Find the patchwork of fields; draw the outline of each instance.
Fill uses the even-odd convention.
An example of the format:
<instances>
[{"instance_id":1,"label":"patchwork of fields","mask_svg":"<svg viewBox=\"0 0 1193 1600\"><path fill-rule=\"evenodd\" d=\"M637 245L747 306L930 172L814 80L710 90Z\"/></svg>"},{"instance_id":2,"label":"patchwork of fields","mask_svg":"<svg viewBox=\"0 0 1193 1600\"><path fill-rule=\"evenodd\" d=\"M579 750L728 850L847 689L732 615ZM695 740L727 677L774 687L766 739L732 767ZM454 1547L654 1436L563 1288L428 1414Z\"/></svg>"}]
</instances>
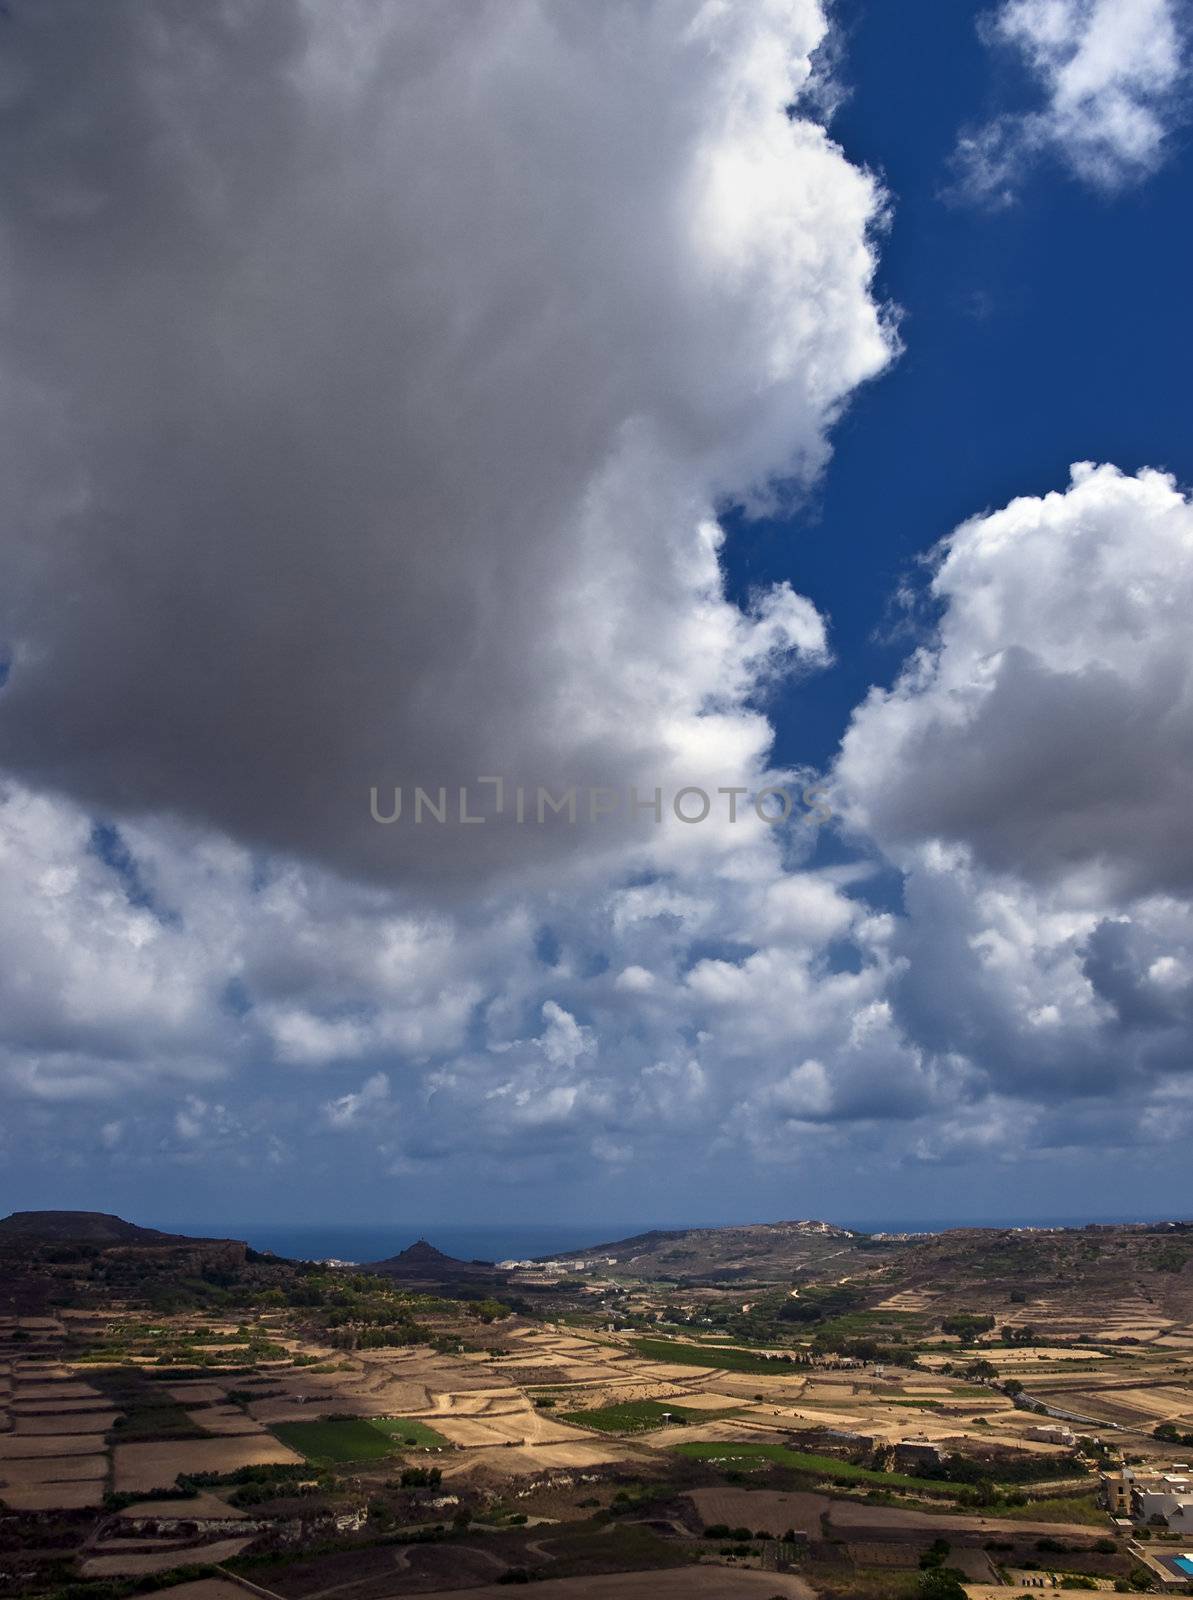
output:
<instances>
[{"instance_id":1,"label":"patchwork of fields","mask_svg":"<svg viewBox=\"0 0 1193 1600\"><path fill-rule=\"evenodd\" d=\"M1059 1463L1053 1477L1075 1470L1065 1449L1027 1436L1042 1420L995 1386L965 1375L973 1355L928 1354L920 1367L780 1359L772 1352L704 1339L598 1333L509 1318L492 1350L445 1353L425 1343L347 1352L295 1337L284 1318L263 1314L248 1327L212 1322L202 1368L161 1362L152 1339L118 1361L63 1359L81 1320L15 1319L0 1323L0 1503L15 1512L110 1509L115 1527L78 1565L82 1578L142 1578L189 1561L229 1562L255 1547L233 1484L257 1484L251 1473L276 1469L297 1494L334 1481L355 1503L402 1480L433 1482L449 1508L478 1487L497 1499L527 1494L526 1483L662 1480L677 1469L782 1482L785 1471L847 1499L804 1493L803 1501L831 1504L834 1524L872 1538L890 1529L989 1528L988 1519L960 1517L950 1504L958 1486L908 1471L881 1470L885 1448L910 1437L951 1451L1001 1448ZM1163 1420L1193 1426L1193 1389L1184 1351L1161 1340L1175 1335L1154 1321L1155 1339L1118 1351L1072 1344L979 1347L1001 1381L1015 1376L1032 1395L1060 1410L1100 1418L1145 1454L1163 1454L1149 1434ZM658 1571L619 1575L616 1594L680 1595L807 1596L812 1592L797 1574L686 1566L674 1572L664 1564ZM691 1491L709 1522L743 1523L779 1538L803 1500L768 1489L750 1490L750 1509L712 1517L713 1497L747 1493L727 1487ZM1059 1482L1050 1514L1003 1508L1026 1529L1104 1523L1081 1484ZM560 1599L610 1593L606 1579L552 1575ZM479 1548L469 1557L470 1597L484 1594L488 1575ZM865 1506L863 1496L873 1489L908 1498L903 1506ZM177 1525L183 1505L187 1533L143 1532L146 1521ZM166 1319L161 1328L166 1347L186 1319ZM853 1461L832 1440L864 1440ZM110 1315L95 1335L119 1345ZM198 1587L193 1600L232 1600L228 1595ZM548 1542L545 1534L526 1545L532 1556ZM236 1352L270 1350L250 1363ZM389 1600L363 1591L354 1600Z\"/></svg>"}]
</instances>

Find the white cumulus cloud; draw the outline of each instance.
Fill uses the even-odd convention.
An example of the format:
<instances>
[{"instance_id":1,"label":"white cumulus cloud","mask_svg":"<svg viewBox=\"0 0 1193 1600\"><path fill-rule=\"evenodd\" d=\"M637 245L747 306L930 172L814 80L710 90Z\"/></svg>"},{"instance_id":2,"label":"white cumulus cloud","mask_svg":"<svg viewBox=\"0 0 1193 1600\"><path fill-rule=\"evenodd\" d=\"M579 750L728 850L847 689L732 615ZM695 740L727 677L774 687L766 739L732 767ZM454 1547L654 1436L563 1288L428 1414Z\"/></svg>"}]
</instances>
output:
<instances>
[{"instance_id":1,"label":"white cumulus cloud","mask_svg":"<svg viewBox=\"0 0 1193 1600\"><path fill-rule=\"evenodd\" d=\"M1042 156L1051 156L1088 184L1111 191L1152 172L1163 160L1168 137L1184 116L1179 96L1187 67L1188 13L1184 0L1005 0L983 30L989 43L1018 53L1044 99L1042 107L999 116L962 134L956 154L963 185L976 197L1002 203L1012 198L1026 170Z\"/></svg>"}]
</instances>

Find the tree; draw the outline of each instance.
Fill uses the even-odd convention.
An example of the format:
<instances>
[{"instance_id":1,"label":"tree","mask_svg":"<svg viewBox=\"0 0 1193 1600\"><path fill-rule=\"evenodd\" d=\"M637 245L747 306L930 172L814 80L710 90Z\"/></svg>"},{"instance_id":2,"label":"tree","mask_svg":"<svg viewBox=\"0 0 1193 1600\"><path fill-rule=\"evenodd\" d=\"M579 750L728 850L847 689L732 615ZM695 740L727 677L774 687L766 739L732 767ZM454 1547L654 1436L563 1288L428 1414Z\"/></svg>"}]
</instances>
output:
<instances>
[{"instance_id":1,"label":"tree","mask_svg":"<svg viewBox=\"0 0 1193 1600\"><path fill-rule=\"evenodd\" d=\"M942 1568L946 1557L950 1554L951 1547L948 1541L939 1537L930 1544L925 1552L921 1555L919 1564L922 1569L929 1570Z\"/></svg>"},{"instance_id":2,"label":"tree","mask_svg":"<svg viewBox=\"0 0 1193 1600\"><path fill-rule=\"evenodd\" d=\"M1160 1441L1188 1446L1193 1446L1193 1432L1183 1432L1170 1422L1165 1422L1157 1426L1153 1432L1153 1437Z\"/></svg>"},{"instance_id":3,"label":"tree","mask_svg":"<svg viewBox=\"0 0 1193 1600\"><path fill-rule=\"evenodd\" d=\"M918 1595L924 1600L968 1600L967 1594L962 1582L963 1575L956 1569L941 1567L920 1573Z\"/></svg>"},{"instance_id":4,"label":"tree","mask_svg":"<svg viewBox=\"0 0 1193 1600\"><path fill-rule=\"evenodd\" d=\"M1000 1331L1004 1343L1015 1345L1029 1345L1037 1342L1037 1336L1035 1330L1029 1325L1016 1326L1012 1325L1004 1325Z\"/></svg>"}]
</instances>

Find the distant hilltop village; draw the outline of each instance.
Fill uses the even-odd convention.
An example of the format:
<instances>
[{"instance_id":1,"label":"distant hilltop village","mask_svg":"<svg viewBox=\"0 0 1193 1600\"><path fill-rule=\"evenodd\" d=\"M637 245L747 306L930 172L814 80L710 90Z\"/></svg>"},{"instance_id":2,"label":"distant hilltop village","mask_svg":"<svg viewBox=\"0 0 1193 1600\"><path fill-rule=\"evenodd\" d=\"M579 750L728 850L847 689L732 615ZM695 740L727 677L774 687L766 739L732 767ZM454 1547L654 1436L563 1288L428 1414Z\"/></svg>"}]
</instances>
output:
<instances>
[{"instance_id":1,"label":"distant hilltop village","mask_svg":"<svg viewBox=\"0 0 1193 1600\"><path fill-rule=\"evenodd\" d=\"M582 1272L618 1265L618 1258L613 1256L570 1259L506 1259L496 1263L497 1268L503 1271L520 1270L531 1271L538 1270L545 1273L566 1272Z\"/></svg>"}]
</instances>

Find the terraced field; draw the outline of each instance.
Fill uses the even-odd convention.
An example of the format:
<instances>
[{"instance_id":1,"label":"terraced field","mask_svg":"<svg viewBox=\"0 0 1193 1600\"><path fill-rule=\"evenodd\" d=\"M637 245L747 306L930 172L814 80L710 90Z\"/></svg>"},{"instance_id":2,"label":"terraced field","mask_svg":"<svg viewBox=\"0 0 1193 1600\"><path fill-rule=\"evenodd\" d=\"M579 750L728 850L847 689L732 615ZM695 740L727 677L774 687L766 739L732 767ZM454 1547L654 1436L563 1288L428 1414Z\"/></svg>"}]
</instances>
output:
<instances>
[{"instance_id":1,"label":"terraced field","mask_svg":"<svg viewBox=\"0 0 1193 1600\"><path fill-rule=\"evenodd\" d=\"M672 1446L676 1453L694 1459L729 1465L768 1462L811 1473L830 1481L872 1484L886 1488L938 1494L951 1492L952 1487L937 1480L920 1479L892 1472L873 1471L830 1457L801 1452L776 1444L728 1442L703 1442L681 1443Z\"/></svg>"},{"instance_id":2,"label":"terraced field","mask_svg":"<svg viewBox=\"0 0 1193 1600\"><path fill-rule=\"evenodd\" d=\"M564 1414L562 1420L599 1431L614 1433L631 1433L647 1431L670 1423L705 1423L736 1414L736 1408L714 1411L651 1400L625 1402L593 1410L583 1410Z\"/></svg>"}]
</instances>

